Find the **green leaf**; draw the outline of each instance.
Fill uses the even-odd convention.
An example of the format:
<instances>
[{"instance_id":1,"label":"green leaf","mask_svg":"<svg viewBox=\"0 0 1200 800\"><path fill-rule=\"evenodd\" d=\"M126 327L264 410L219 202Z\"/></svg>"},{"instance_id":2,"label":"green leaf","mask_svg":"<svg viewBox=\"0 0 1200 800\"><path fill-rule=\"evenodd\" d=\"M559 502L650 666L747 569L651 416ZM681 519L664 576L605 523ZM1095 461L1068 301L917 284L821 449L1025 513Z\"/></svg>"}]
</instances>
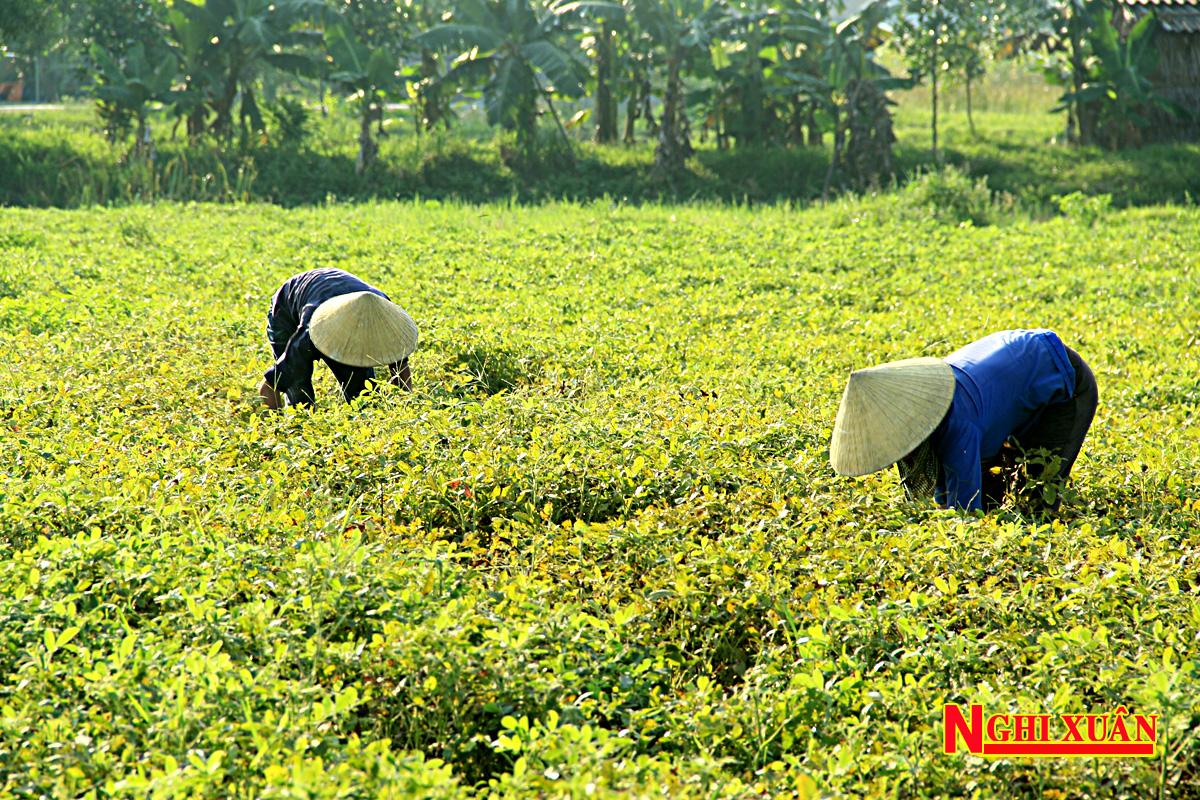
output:
<instances>
[{"instance_id":1,"label":"green leaf","mask_svg":"<svg viewBox=\"0 0 1200 800\"><path fill-rule=\"evenodd\" d=\"M485 93L485 104L490 124L515 123L518 109L523 102L533 102L537 90L531 71L516 58L507 58L499 63L494 76Z\"/></svg>"},{"instance_id":2,"label":"green leaf","mask_svg":"<svg viewBox=\"0 0 1200 800\"><path fill-rule=\"evenodd\" d=\"M397 65L395 60L386 49L380 48L372 52L367 63L367 77L371 85L380 89L384 90L395 85L398 79L395 74Z\"/></svg>"},{"instance_id":3,"label":"green leaf","mask_svg":"<svg viewBox=\"0 0 1200 800\"><path fill-rule=\"evenodd\" d=\"M73 626L65 629L62 633L57 636L55 649L61 649L68 643L74 639L81 629L77 626Z\"/></svg>"},{"instance_id":4,"label":"green leaf","mask_svg":"<svg viewBox=\"0 0 1200 800\"><path fill-rule=\"evenodd\" d=\"M504 41L496 30L480 26L454 23L435 26L415 37L414 41L421 46L435 50L442 50L454 48L461 50L467 50L473 47L486 51L494 50L500 47Z\"/></svg>"},{"instance_id":5,"label":"green leaf","mask_svg":"<svg viewBox=\"0 0 1200 800\"><path fill-rule=\"evenodd\" d=\"M562 49L547 41L536 41L525 44L522 49L523 54L551 80L556 92L568 97L575 97L583 94L584 90L582 70L578 62Z\"/></svg>"}]
</instances>

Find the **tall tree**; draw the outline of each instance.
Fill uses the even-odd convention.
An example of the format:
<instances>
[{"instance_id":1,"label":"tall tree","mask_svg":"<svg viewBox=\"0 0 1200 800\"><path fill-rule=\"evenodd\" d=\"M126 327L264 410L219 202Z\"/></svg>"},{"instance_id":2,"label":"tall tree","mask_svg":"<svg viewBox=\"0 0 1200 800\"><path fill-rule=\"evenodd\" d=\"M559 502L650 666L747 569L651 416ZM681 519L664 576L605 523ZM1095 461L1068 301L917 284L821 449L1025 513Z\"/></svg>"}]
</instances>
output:
<instances>
[{"instance_id":1,"label":"tall tree","mask_svg":"<svg viewBox=\"0 0 1200 800\"><path fill-rule=\"evenodd\" d=\"M565 140L566 135L553 104L553 93L575 98L583 94L586 69L571 50L566 47L561 31L562 19L550 10L527 0L460 0L450 20L417 36L418 43L435 50L454 49L460 53L448 78L468 85L483 83L483 96L489 122L516 131L519 149L524 156L531 155L536 139L539 99L545 102Z\"/></svg>"},{"instance_id":2,"label":"tall tree","mask_svg":"<svg viewBox=\"0 0 1200 800\"><path fill-rule=\"evenodd\" d=\"M407 49L412 23L410 16L411 5L400 0L342 0L333 7L326 26L326 67L334 69L325 76L360 105L359 156L356 163L359 173L373 160L378 149L370 131L371 122L377 123L379 136L384 135L383 121L386 98L397 93L404 86L400 69L401 56Z\"/></svg>"},{"instance_id":3,"label":"tall tree","mask_svg":"<svg viewBox=\"0 0 1200 800\"><path fill-rule=\"evenodd\" d=\"M882 39L882 24L888 12L887 2L875 2L868 5L859 13L839 21L826 17L810 17L811 34L814 38L814 46L820 53L821 74L817 76L800 73L790 73L798 86L803 88L815 102L825 109L833 121L834 145L822 193L828 195L836 172L842 169L860 188L874 183L891 172L891 147L894 140L887 91L912 86L911 79L894 77L875 59L875 51Z\"/></svg>"},{"instance_id":4,"label":"tall tree","mask_svg":"<svg viewBox=\"0 0 1200 800\"><path fill-rule=\"evenodd\" d=\"M371 134L372 122L382 118L383 106L386 97L400 88L402 82L395 50L381 43L372 47L370 34L360 34L344 22L339 22L327 31L326 41L333 68L329 78L343 93L352 97L359 105L360 124L359 151L356 161L356 172L360 174L370 166L379 149Z\"/></svg>"},{"instance_id":5,"label":"tall tree","mask_svg":"<svg viewBox=\"0 0 1200 800\"><path fill-rule=\"evenodd\" d=\"M0 46L17 53L33 53L43 51L52 39L61 32L63 27L62 4L59 0L0 0Z\"/></svg>"},{"instance_id":6,"label":"tall tree","mask_svg":"<svg viewBox=\"0 0 1200 800\"><path fill-rule=\"evenodd\" d=\"M988 62L992 56L999 14L1002 10L1003 3L996 0L945 0L954 23L949 31L946 45L947 61L963 79L965 89L968 124L972 136L976 135L973 114L973 84L986 74Z\"/></svg>"},{"instance_id":7,"label":"tall tree","mask_svg":"<svg viewBox=\"0 0 1200 800\"><path fill-rule=\"evenodd\" d=\"M138 105L119 101L122 92L115 87L130 79L144 78L159 89L158 82L165 79L168 84L174 84L175 72L163 73L166 64L176 64L168 42L165 4L160 0L127 0L118 4L102 0L78 0L67 5L68 33L73 47L81 48L84 64L99 89L107 85L109 89L93 92L97 99L97 110L109 140L114 142L126 134L133 123L137 122L139 143L147 134L145 119L137 110ZM145 101L172 102L174 92L154 90ZM151 71L157 76L151 81ZM134 95L141 90L133 88Z\"/></svg>"},{"instance_id":8,"label":"tall tree","mask_svg":"<svg viewBox=\"0 0 1200 800\"><path fill-rule=\"evenodd\" d=\"M626 30L626 8L618 3L599 0L578 0L571 2L554 4L554 13L571 20L575 29L580 35L580 45L596 65L592 78L595 125L594 140L598 143L612 143L618 138L618 111L614 87L619 71L618 61L621 56L621 36Z\"/></svg>"},{"instance_id":9,"label":"tall tree","mask_svg":"<svg viewBox=\"0 0 1200 800\"><path fill-rule=\"evenodd\" d=\"M739 146L762 144L770 138L774 112L768 96L767 82L780 55L781 35L781 16L772 9L759 8L755 3L743 1L731 8L726 22L722 27L721 41L714 43L710 49L717 88L716 118L723 129L721 139L730 135Z\"/></svg>"},{"instance_id":10,"label":"tall tree","mask_svg":"<svg viewBox=\"0 0 1200 800\"><path fill-rule=\"evenodd\" d=\"M1088 10L1088 0L1025 0L1013 16L1019 23L1017 42L1022 50L1041 50L1045 57L1044 75L1053 83L1068 87L1067 92L1073 98L1066 104L1068 141L1086 144L1093 143L1095 124L1093 109L1083 99L1083 89L1088 77L1088 62L1092 55L1088 42L1090 37L1093 19Z\"/></svg>"},{"instance_id":11,"label":"tall tree","mask_svg":"<svg viewBox=\"0 0 1200 800\"><path fill-rule=\"evenodd\" d=\"M844 18L844 3L824 0L792 0L779 4L779 37L773 53L772 63L767 73L767 92L780 107L778 114L788 119L786 138L791 141L818 147L823 144L823 131L833 127L832 88L828 81L830 65L829 48L835 44L836 21Z\"/></svg>"},{"instance_id":12,"label":"tall tree","mask_svg":"<svg viewBox=\"0 0 1200 800\"><path fill-rule=\"evenodd\" d=\"M262 70L268 66L288 71L305 71L313 69L314 63L303 47L320 39L320 33L310 23L319 17L325 7L320 0L206 0L202 3L191 0L175 0L168 18L188 82L186 112L194 119L206 107L214 114L209 128L218 136L227 139L232 135L235 106L244 140L249 130L262 130L263 122L256 98L256 86Z\"/></svg>"},{"instance_id":13,"label":"tall tree","mask_svg":"<svg viewBox=\"0 0 1200 800\"><path fill-rule=\"evenodd\" d=\"M694 59L710 59L710 44L730 19L728 8L723 0L631 0L635 18L654 44L656 57L660 59L663 84L662 107L655 157L655 169L662 176L669 178L679 175L692 151L688 130L684 76L686 70Z\"/></svg>"},{"instance_id":14,"label":"tall tree","mask_svg":"<svg viewBox=\"0 0 1200 800\"><path fill-rule=\"evenodd\" d=\"M940 79L949 68L947 59L952 25L956 22L945 0L901 0L895 26L910 73L916 80L928 80L930 86L932 155L935 161L939 158L938 142L939 126L939 99Z\"/></svg>"},{"instance_id":15,"label":"tall tree","mask_svg":"<svg viewBox=\"0 0 1200 800\"><path fill-rule=\"evenodd\" d=\"M631 0L626 0L627 15L625 32L616 71L615 92L624 101L625 115L622 143L630 146L635 142L637 121L642 120L647 136L657 137L659 129L652 105L655 46L653 38L643 28L632 13Z\"/></svg>"},{"instance_id":16,"label":"tall tree","mask_svg":"<svg viewBox=\"0 0 1200 800\"><path fill-rule=\"evenodd\" d=\"M1088 45L1094 57L1088 60L1086 77L1080 89L1064 94L1056 111L1075 104L1085 109L1080 118L1089 117L1097 123L1092 133L1094 143L1111 149L1143 144L1147 130L1154 124L1155 115L1171 117L1180 114L1183 110L1157 92L1150 79L1158 64L1158 50L1152 45L1158 22L1152 14L1145 14L1122 39L1105 4L1094 2L1087 8L1091 21L1089 28Z\"/></svg>"},{"instance_id":17,"label":"tall tree","mask_svg":"<svg viewBox=\"0 0 1200 800\"><path fill-rule=\"evenodd\" d=\"M153 145L147 120L149 105L155 102L169 102L177 68L176 60L171 53L159 54L157 62L148 59L141 43L134 44L119 60L96 43L92 43L91 60L95 67L95 83L92 91L101 102L120 111L123 116L131 117L137 122L133 155L142 158L152 155Z\"/></svg>"},{"instance_id":18,"label":"tall tree","mask_svg":"<svg viewBox=\"0 0 1200 800\"><path fill-rule=\"evenodd\" d=\"M449 127L453 114L445 84L445 80L448 69L445 49L431 47L420 40L410 39L410 44L414 49L416 65L413 81L409 86L410 97L415 101L417 109L417 131L430 131L439 125ZM421 0L421 2L413 2L409 10L414 33L427 30L441 23L445 16L452 13L452 0Z\"/></svg>"}]
</instances>

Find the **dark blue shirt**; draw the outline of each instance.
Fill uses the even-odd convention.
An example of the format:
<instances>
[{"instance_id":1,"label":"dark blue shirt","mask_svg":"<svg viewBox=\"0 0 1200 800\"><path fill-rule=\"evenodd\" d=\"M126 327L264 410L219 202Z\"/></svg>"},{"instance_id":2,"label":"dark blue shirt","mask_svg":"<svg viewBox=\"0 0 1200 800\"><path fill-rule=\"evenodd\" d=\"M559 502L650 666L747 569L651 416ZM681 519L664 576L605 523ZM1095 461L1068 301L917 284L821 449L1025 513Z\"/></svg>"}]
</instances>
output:
<instances>
[{"instance_id":1,"label":"dark blue shirt","mask_svg":"<svg viewBox=\"0 0 1200 800\"><path fill-rule=\"evenodd\" d=\"M1065 347L1056 334L1044 329L1003 331L989 335L958 350L944 360L952 366L956 384L951 406L946 416L931 437L941 468L936 494L939 504L967 509L982 509L982 461L998 454L1006 439L1013 435L1019 438L1037 422L1044 407L1048 404L1069 400L1075 390L1075 371L1068 359Z\"/></svg>"},{"instance_id":2,"label":"dark blue shirt","mask_svg":"<svg viewBox=\"0 0 1200 800\"><path fill-rule=\"evenodd\" d=\"M263 375L268 384L286 395L292 404L314 402L311 380L315 359L325 358L341 383L348 399L357 394L374 373L370 368L354 368L338 364L323 356L311 342L308 327L312 315L321 303L338 296L355 292L368 291L390 300L385 293L347 272L332 268L321 268L298 274L288 279L274 295L268 316L267 335L277 360Z\"/></svg>"}]
</instances>

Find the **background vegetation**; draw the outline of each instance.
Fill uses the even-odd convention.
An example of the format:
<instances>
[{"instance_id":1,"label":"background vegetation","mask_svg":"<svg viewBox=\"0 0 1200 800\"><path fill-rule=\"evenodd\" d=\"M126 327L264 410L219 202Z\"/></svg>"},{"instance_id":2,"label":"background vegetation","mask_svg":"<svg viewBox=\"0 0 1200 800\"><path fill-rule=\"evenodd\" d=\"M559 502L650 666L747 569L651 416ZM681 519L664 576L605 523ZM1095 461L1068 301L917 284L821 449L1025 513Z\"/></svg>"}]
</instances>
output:
<instances>
[{"instance_id":1,"label":"background vegetation","mask_svg":"<svg viewBox=\"0 0 1200 800\"><path fill-rule=\"evenodd\" d=\"M727 0L537 2L533 0L441 2L266 0L143 0L122 5L90 0L38 0L24 9L22 34L0 32L18 66L33 53L72 54L99 112L6 118L0 129L0 200L8 204L69 206L151 199L263 199L290 205L344 198L454 197L469 200L563 198L809 200L841 191L874 191L951 162L1036 209L1068 190L1114 194L1122 203L1186 202L1196 182L1195 145L1136 147L1187 129L1161 122L1186 113L1160 96L1148 81L1155 68L1153 15L1120 40L1109 0L944 0L940 3L734 2ZM905 98L899 119L888 98ZM1044 121L995 114L1043 114Z\"/></svg>"},{"instance_id":2,"label":"background vegetation","mask_svg":"<svg viewBox=\"0 0 1200 800\"><path fill-rule=\"evenodd\" d=\"M120 205L162 199L220 201L263 200L287 206L322 204L330 201L413 198L458 199L473 202L612 198L628 202L699 201L807 203L822 198L830 147L718 149L709 144L698 145L685 173L670 185L655 178L653 144L627 146L578 143L569 166L549 162L520 170L505 162L501 154L511 140L467 119L457 130L417 138L403 133L381 139L378 161L365 175L355 174L356 149L347 133L350 122L337 115L315 121L303 147L261 145L243 153L168 141L158 142L155 165L127 161L98 134L90 108L74 107L61 111L0 114L0 202L8 205L74 207L96 203ZM1056 212L1055 197L1075 191L1112 195L1116 206L1193 202L1200 184L1200 145L1162 144L1117 151L1048 144L1062 130L1060 118L1034 112L975 111L976 135L971 135L964 111L942 112L940 164L929 156L928 114L920 98L901 97L896 116L895 178L879 188L884 193L944 164L954 165L1007 196L1014 211L1037 217ZM988 98L993 86L987 83L975 99ZM1001 84L998 97L1011 90Z\"/></svg>"}]
</instances>

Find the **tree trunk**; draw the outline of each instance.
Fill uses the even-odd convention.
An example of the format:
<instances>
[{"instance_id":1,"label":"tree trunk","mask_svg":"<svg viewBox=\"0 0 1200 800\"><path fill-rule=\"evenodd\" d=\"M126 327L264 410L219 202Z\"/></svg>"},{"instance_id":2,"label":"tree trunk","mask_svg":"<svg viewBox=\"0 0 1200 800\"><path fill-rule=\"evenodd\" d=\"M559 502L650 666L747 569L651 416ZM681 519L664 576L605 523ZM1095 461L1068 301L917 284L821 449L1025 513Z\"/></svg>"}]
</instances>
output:
<instances>
[{"instance_id":1,"label":"tree trunk","mask_svg":"<svg viewBox=\"0 0 1200 800\"><path fill-rule=\"evenodd\" d=\"M822 201L827 201L836 167L841 158L841 154L844 137L844 131L841 122L841 116L836 104L832 111L834 119L834 145L824 182L822 193Z\"/></svg>"},{"instance_id":2,"label":"tree trunk","mask_svg":"<svg viewBox=\"0 0 1200 800\"><path fill-rule=\"evenodd\" d=\"M748 144L760 144L766 139L766 116L763 99L762 70L755 67L748 76L742 96L740 131L737 143L739 147Z\"/></svg>"},{"instance_id":3,"label":"tree trunk","mask_svg":"<svg viewBox=\"0 0 1200 800\"><path fill-rule=\"evenodd\" d=\"M1073 89L1077 96L1080 91L1087 76L1086 69L1083 60L1083 49L1082 34L1077 16L1073 11L1067 25L1071 50L1070 57ZM1088 110L1082 102L1077 99L1073 102L1077 133L1078 143L1087 145L1093 142L1093 128Z\"/></svg>"},{"instance_id":4,"label":"tree trunk","mask_svg":"<svg viewBox=\"0 0 1200 800\"><path fill-rule=\"evenodd\" d=\"M364 98L363 103L363 108L360 121L359 151L356 161L356 174L361 175L374 162L377 152L377 146L372 137L371 132L374 106Z\"/></svg>"},{"instance_id":5,"label":"tree trunk","mask_svg":"<svg viewBox=\"0 0 1200 800\"><path fill-rule=\"evenodd\" d=\"M437 124L446 120L440 88L437 83L438 69L435 53L427 48L422 48L421 55L421 67L420 71L421 79L419 83L418 98L420 118L417 130L432 131Z\"/></svg>"},{"instance_id":6,"label":"tree trunk","mask_svg":"<svg viewBox=\"0 0 1200 800\"><path fill-rule=\"evenodd\" d=\"M645 121L648 136L656 137L659 132L659 125L654 116L651 99L652 92L648 77L643 77L640 82L641 116Z\"/></svg>"},{"instance_id":7,"label":"tree trunk","mask_svg":"<svg viewBox=\"0 0 1200 800\"><path fill-rule=\"evenodd\" d=\"M823 134L817 122L816 113L816 107L815 103L808 103L807 122L806 121L808 138L807 143L810 147L823 147Z\"/></svg>"},{"instance_id":8,"label":"tree trunk","mask_svg":"<svg viewBox=\"0 0 1200 800\"><path fill-rule=\"evenodd\" d=\"M187 133L190 144L194 144L204 132L205 124L205 114L203 105L200 105L187 116Z\"/></svg>"},{"instance_id":9,"label":"tree trunk","mask_svg":"<svg viewBox=\"0 0 1200 800\"><path fill-rule=\"evenodd\" d=\"M972 77L969 69L966 73L966 100L969 129L972 138L976 138L977 135L973 120L972 95Z\"/></svg>"},{"instance_id":10,"label":"tree trunk","mask_svg":"<svg viewBox=\"0 0 1200 800\"><path fill-rule=\"evenodd\" d=\"M659 131L658 145L655 154L655 170L660 176L671 177L682 171L687 155L688 146L682 122L682 110L680 106L682 102L681 55L678 51L673 51L668 62L667 80Z\"/></svg>"},{"instance_id":11,"label":"tree trunk","mask_svg":"<svg viewBox=\"0 0 1200 800\"><path fill-rule=\"evenodd\" d=\"M537 134L537 118L536 95L530 95L521 99L516 116L516 124L517 146L523 158L531 158L536 148Z\"/></svg>"},{"instance_id":12,"label":"tree trunk","mask_svg":"<svg viewBox=\"0 0 1200 800\"><path fill-rule=\"evenodd\" d=\"M932 155L935 165L938 161L938 63L937 30L935 25L933 47L933 56L931 66L931 93L932 115L931 123L932 141Z\"/></svg>"},{"instance_id":13,"label":"tree trunk","mask_svg":"<svg viewBox=\"0 0 1200 800\"><path fill-rule=\"evenodd\" d=\"M596 114L595 143L611 143L617 139L617 110L611 87L614 56L613 32L608 28L607 23L602 23L597 42L597 62L595 110Z\"/></svg>"},{"instance_id":14,"label":"tree trunk","mask_svg":"<svg viewBox=\"0 0 1200 800\"><path fill-rule=\"evenodd\" d=\"M626 110L625 125L623 139L624 145L632 145L635 141L635 124L639 115L638 108L638 99L636 87L626 101Z\"/></svg>"},{"instance_id":15,"label":"tree trunk","mask_svg":"<svg viewBox=\"0 0 1200 800\"><path fill-rule=\"evenodd\" d=\"M135 159L140 160L152 160L153 156L153 144L150 132L150 128L143 109L137 113L137 122L133 152Z\"/></svg>"},{"instance_id":16,"label":"tree trunk","mask_svg":"<svg viewBox=\"0 0 1200 800\"><path fill-rule=\"evenodd\" d=\"M214 105L216 115L212 124L213 133L227 141L232 134L232 109L237 95L240 66L235 63L229 71L221 94Z\"/></svg>"},{"instance_id":17,"label":"tree trunk","mask_svg":"<svg viewBox=\"0 0 1200 800\"><path fill-rule=\"evenodd\" d=\"M252 85L243 88L239 105L239 131L243 148L251 142L251 134L256 133L262 129L262 120L257 101ZM252 127L246 126L248 121Z\"/></svg>"},{"instance_id":18,"label":"tree trunk","mask_svg":"<svg viewBox=\"0 0 1200 800\"><path fill-rule=\"evenodd\" d=\"M196 105L187 116L186 123L186 128L189 144L195 144L198 139L203 135L206 127L206 118L207 116L205 104L201 102ZM185 88L189 90L195 88L189 83Z\"/></svg>"},{"instance_id":19,"label":"tree trunk","mask_svg":"<svg viewBox=\"0 0 1200 800\"><path fill-rule=\"evenodd\" d=\"M840 145L842 156L839 168L857 189L878 188L881 181L892 175L892 146L895 140L887 97L873 81L856 79L849 81L846 88L846 107L842 119L843 140Z\"/></svg>"}]
</instances>

